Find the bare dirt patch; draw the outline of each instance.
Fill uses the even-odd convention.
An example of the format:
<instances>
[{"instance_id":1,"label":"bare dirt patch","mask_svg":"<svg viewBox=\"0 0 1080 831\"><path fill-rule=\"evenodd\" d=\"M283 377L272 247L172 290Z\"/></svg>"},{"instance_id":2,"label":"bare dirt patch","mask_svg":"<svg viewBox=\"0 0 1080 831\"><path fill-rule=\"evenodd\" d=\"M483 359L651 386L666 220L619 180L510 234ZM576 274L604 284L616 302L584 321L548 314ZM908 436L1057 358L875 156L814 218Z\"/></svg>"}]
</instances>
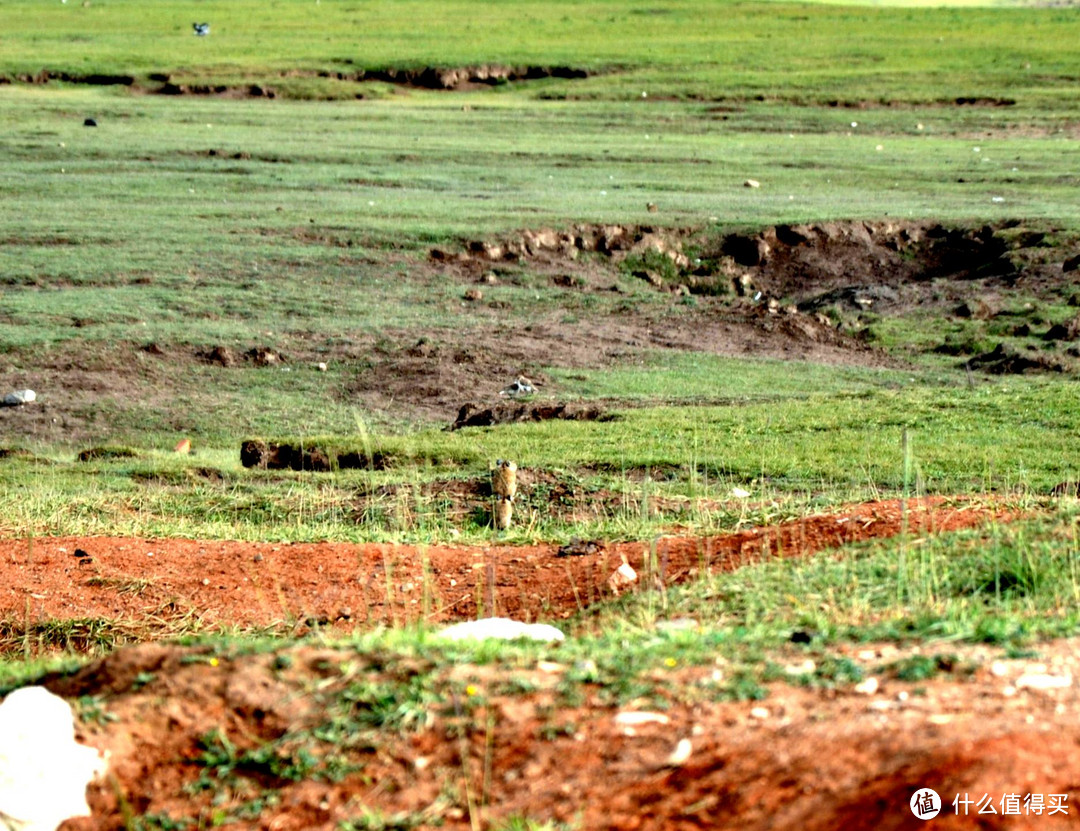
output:
<instances>
[{"instance_id":1,"label":"bare dirt patch","mask_svg":"<svg viewBox=\"0 0 1080 831\"><path fill-rule=\"evenodd\" d=\"M556 692L568 668L555 662L540 668L461 667L440 681L441 697L426 706L430 724L411 732L381 731L375 740L322 748L355 766L340 779L313 775L298 781L270 772L272 758L289 764L291 736L329 724L329 709L362 661L368 684L384 682L388 673L376 657L302 646L272 655L215 656L200 648L147 646L122 650L73 676L48 679L45 686L70 699L90 700L107 718L82 724L81 739L111 753L110 780L89 789L93 817L66 823L67 831L124 828L125 811L208 822L213 815L243 817L240 827L268 829L327 829L376 811L405 827L467 829L517 815L589 829L688 829L705 827L843 829L913 828L909 799L918 788L933 787L943 797L944 811L933 823L944 828L1010 827L1023 829L1075 827L1075 790L1080 768L1074 748L1080 734L1070 715L1079 702L1076 689L1007 691L1035 661L1001 661L992 673L990 649L969 649L959 658L982 663L971 675L916 683L886 679L875 695L772 684L764 702L729 702L703 696L695 703L669 702L657 722L627 730L616 723L615 714L643 706L616 707L585 686L579 703L566 702ZM1065 795L1066 811L1001 816L1005 795ZM1043 648L1040 658L1061 674L1080 668L1078 643L1066 641ZM238 759L223 782L214 782L225 763L208 762L207 737L227 740ZM681 670L679 681L706 689L712 668ZM999 815L990 826L976 805L987 794ZM678 741L689 741L689 756L677 765L668 761ZM467 683L481 702L461 709ZM872 673L886 661L862 658L851 655ZM951 804L957 796L971 801L958 814ZM419 664L396 672L431 670Z\"/></svg>"},{"instance_id":2,"label":"bare dirt patch","mask_svg":"<svg viewBox=\"0 0 1080 831\"><path fill-rule=\"evenodd\" d=\"M908 315L973 321L1011 333L1005 346L1023 359L999 361L1000 354L972 364L973 371L1075 371L1080 353L1067 328L1056 327L1037 309L1016 311L1029 297L1058 308L1080 296L1075 246L1055 240L1052 229L1036 229L1017 222L951 229L932 222L837 222L724 233L640 225L577 225L564 230L535 229L502 239L465 241L459 248L432 251L425 262L409 261L406 272L419 291L445 291L446 282L457 283L455 299L444 301L449 326L437 329L390 328L321 344L305 336L281 335L270 344L212 345L197 350L174 344L62 342L45 351L14 355L6 374L8 389L35 388L40 398L33 406L0 409L0 437L56 443L103 441L111 426L102 404L122 408L136 402L182 424L183 417L170 411L178 399L212 407L212 396L187 369L193 361L253 371L278 361L300 369L323 361L349 370L326 394L395 419L452 424L464 403L493 407L506 384L523 373L535 382L545 402L567 401L548 369L597 369L642 363L658 352L704 352L723 356L773 358L849 366L906 367L905 351L886 352L873 341L874 319ZM547 279L552 309L527 315L496 295L500 285L528 287ZM1001 336L954 343L945 338L936 348L955 356L960 372L972 357L993 353ZM480 301L460 300L466 289L481 289Z\"/></svg>"},{"instance_id":3,"label":"bare dirt patch","mask_svg":"<svg viewBox=\"0 0 1080 831\"><path fill-rule=\"evenodd\" d=\"M332 75L340 80L352 80L357 82L380 81L425 89L463 91L514 82L531 81L552 78L567 80L585 79L592 74L586 69L569 66L551 66L535 65L513 66L498 64L479 65L459 67L394 68L360 71L351 75L340 72Z\"/></svg>"},{"instance_id":4,"label":"bare dirt patch","mask_svg":"<svg viewBox=\"0 0 1080 831\"><path fill-rule=\"evenodd\" d=\"M277 74L278 78L329 78L358 85L374 82L388 83L409 88L459 92L486 88L509 83L520 83L552 78L567 80L584 79L596 73L573 66L478 64L458 67L394 67L364 70L286 70ZM17 83L43 85L56 81L71 84L99 86L126 86L137 91L170 96L189 95L235 98L258 98L275 99L282 93L264 80L235 84L212 84L174 78L170 73L156 72L141 76L92 73L83 75L44 68L35 74L26 73L14 76L0 76L0 84Z\"/></svg>"},{"instance_id":5,"label":"bare dirt patch","mask_svg":"<svg viewBox=\"0 0 1080 831\"><path fill-rule=\"evenodd\" d=\"M725 665L666 669L658 700L617 703L599 686L581 681L568 699L563 686L570 667L556 660L536 666L462 665L441 667L411 726L333 740L335 723L364 724L384 687L403 690L435 669L431 663L300 644L267 654L151 644L120 650L74 674L42 679L54 692L80 702L82 740L111 752L111 777L89 790L93 817L67 823L69 831L125 828L128 812L203 822L230 817L244 828L329 829L377 811L402 827L466 829L518 815L600 829L760 828L865 829L914 827L908 801L918 788L934 787L946 804L936 823L947 828L987 828L976 804L988 794L1002 822L1006 795L1064 795L1068 813L1026 813L1021 802L1007 828L1074 827L1079 732L1071 715L1080 701L1075 684L1041 691L1020 682L1029 675L1080 676L1080 643L1062 641L1038 647L1038 657L1011 659L988 647L948 645L944 659L931 649L859 644L841 648L849 661L880 681L876 691L860 693L844 683L815 688L774 682L763 701L730 701L708 693ZM421 579L415 553L403 547L338 545L285 546L103 539L36 541L33 563L21 542L0 543L0 564L10 585L35 585L34 593L12 591L7 607L32 614L158 614L163 596L198 609L208 622L246 625L345 601L369 604L370 613L354 612L349 623L416 619L405 581ZM469 597L488 595L500 613L560 617L606 591L592 580L615 565L596 566L603 552L559 559L553 547L430 550L440 621L474 616ZM660 542L662 580L686 579L701 567L726 568L779 553L792 557L844 541L898 533L902 504L890 501L704 540L669 538ZM924 534L1005 517L992 505L926 500L906 505L911 531ZM904 682L896 671L900 661L922 656L944 668L937 678ZM653 722L628 729L615 720L617 712L656 712ZM75 544L92 554L96 579L71 564ZM639 563L643 546L619 543L612 551ZM814 653L792 644L792 664ZM379 596L374 584L390 582L393 597ZM392 579L378 564L392 563Z\"/></svg>"},{"instance_id":6,"label":"bare dirt patch","mask_svg":"<svg viewBox=\"0 0 1080 831\"><path fill-rule=\"evenodd\" d=\"M638 568L649 559L649 545L637 542L610 542L597 557L558 558L558 545L426 547L421 551L407 545L324 543L285 544L100 537L0 541L0 571L8 588L0 600L0 617L8 620L8 648L23 649L17 630L22 622L100 618L144 627L148 636L173 632L176 616L187 615L209 629L228 626L305 628L312 623L344 626L402 623L425 617L432 622L475 618L478 607L523 619L566 617L612 594L607 580L624 558ZM852 541L898 534L904 526L916 534L971 526L1004 516L1002 509L988 504L956 504L936 497L904 505L898 501L857 505L839 515L819 515L772 527L750 529L706 539L675 536L661 538L656 545L657 579L668 584L690 579L702 569L732 569L772 555L798 556ZM139 591L124 591L121 587L134 585ZM166 609L173 620L162 619Z\"/></svg>"},{"instance_id":7,"label":"bare dirt patch","mask_svg":"<svg viewBox=\"0 0 1080 831\"><path fill-rule=\"evenodd\" d=\"M490 406L468 403L463 405L450 429L460 429L464 427L489 426L500 424L554 420L586 421L613 420L615 416L609 415L602 406L544 402L506 401Z\"/></svg>"},{"instance_id":8,"label":"bare dirt patch","mask_svg":"<svg viewBox=\"0 0 1080 831\"><path fill-rule=\"evenodd\" d=\"M386 333L365 352L363 362L346 392L350 399L359 397L375 409L402 411L445 423L455 422L464 403L482 407L495 406L505 385L522 374L533 381L544 401L560 400L560 386L544 371L551 366L566 369L603 368L641 362L656 351L705 352L733 357L765 357L854 366L899 366L903 363L877 348L810 315L740 299L729 302L703 302L693 307L677 305L659 309L592 314L572 322L562 314L550 314L519 326L497 324L507 313L490 309L491 325L455 335L430 333L417 342L413 333Z\"/></svg>"}]
</instances>

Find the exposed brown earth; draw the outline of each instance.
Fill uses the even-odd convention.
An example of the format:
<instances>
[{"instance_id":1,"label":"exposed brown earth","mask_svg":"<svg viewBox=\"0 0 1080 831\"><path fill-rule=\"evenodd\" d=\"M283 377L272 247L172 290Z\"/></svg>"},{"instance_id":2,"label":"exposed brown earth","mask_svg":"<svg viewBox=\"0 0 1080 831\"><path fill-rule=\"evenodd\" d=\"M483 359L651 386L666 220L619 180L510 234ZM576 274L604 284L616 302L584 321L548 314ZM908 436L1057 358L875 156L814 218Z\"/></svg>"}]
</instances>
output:
<instances>
[{"instance_id":1,"label":"exposed brown earth","mask_svg":"<svg viewBox=\"0 0 1080 831\"><path fill-rule=\"evenodd\" d=\"M524 82L550 78L569 80L588 78L592 73L585 69L567 66L482 64L473 66L443 67L438 66L335 71L325 70L306 71L291 69L278 73L281 78L299 77L328 78L358 84L382 82L411 88L460 92L514 82ZM144 77L94 73L84 75L44 68L35 73L25 73L14 77L0 76L0 84L16 83L42 85L55 81L64 83L97 86L123 86L162 95L211 95L225 97L277 98L278 92L264 81L244 84L212 84L178 81L167 73L151 73Z\"/></svg>"},{"instance_id":2,"label":"exposed brown earth","mask_svg":"<svg viewBox=\"0 0 1080 831\"><path fill-rule=\"evenodd\" d=\"M611 594L607 578L624 559L639 569L649 559L649 543L612 541L595 557L556 558L558 545L456 547L329 543L286 544L98 537L0 541L0 566L7 588L0 610L15 648L22 649L16 630L27 621L100 618L133 628L167 635L180 619L197 621L209 629L228 626L305 628L311 624L350 626L425 620L436 622L476 618L478 608L527 620L568 616ZM904 527L915 533L968 527L1003 515L994 505L954 505L936 498L905 504L894 501L854 506L840 515L819 515L771 528L755 528L713 538L661 537L656 543L656 579L666 584L688 580L702 568L729 570L770 555L797 556L855 540L894 536Z\"/></svg>"},{"instance_id":3,"label":"exposed brown earth","mask_svg":"<svg viewBox=\"0 0 1080 831\"><path fill-rule=\"evenodd\" d=\"M438 330L388 329L326 344L281 335L275 342L183 348L171 344L63 342L40 354L22 356L23 370L8 383L45 392L33 407L0 408L0 434L50 442L78 443L96 436L102 398L164 406L179 393L196 401L186 368L195 362L235 372L262 370L281 362L300 372L321 360L348 371L331 392L367 411L450 425L466 403L489 407L507 382L522 373L538 383L546 402L563 398L546 369L608 368L639 362L658 352L698 352L857 366L890 367L906 366L903 350L885 351L872 340L875 318L931 314L954 320L978 320L1026 339L995 355L996 343L941 342L930 350L956 355L956 367L988 372L1075 372L1079 350L1068 326L1043 321L1037 309L1016 311L1022 297L1061 306L1080 292L1074 250L1047 245L1047 233L1015 223L965 229L924 222L857 222L786 226L708 237L700 231L642 226L577 225L564 230L538 229L505 239L465 242L459 249L432 251L427 263L412 263L411 279L437 293L450 282L466 289L547 279L566 307L525 318L499 300L446 301L446 316L463 325ZM626 294L628 284L653 292L657 302L641 303Z\"/></svg>"},{"instance_id":4,"label":"exposed brown earth","mask_svg":"<svg viewBox=\"0 0 1080 831\"><path fill-rule=\"evenodd\" d=\"M1021 679L1037 672L1060 678L1080 671L1080 645L1066 640L1039 648L1039 658L1009 660L987 647L948 647L947 680L901 681L890 667L918 650L875 645L849 646L850 659L880 681L876 690L772 684L764 701L726 702L708 694L725 665L665 669L672 685L701 695L617 706L586 682L575 702L558 693L568 667L558 662L522 667L465 665L445 668L424 722L402 732L382 730L374 743L322 745L358 768L340 777L274 775L249 760L216 784L203 752L212 730L230 742L235 756L277 740L277 754L289 752L288 740L328 722L336 698L349 683L377 683L386 672L430 672L430 665L390 669L382 657L301 645L268 655L218 654L205 647L144 646L120 650L76 674L43 681L52 691L83 703L82 739L111 753L111 778L90 790L93 818L68 822L66 829L120 829L130 812L206 824L230 815L240 828L325 829L378 812L405 827L475 828L516 815L592 829L772 828L853 829L922 827L907 805L915 789L933 786L947 803L936 824L948 828L1076 826L1075 792L1080 779L1075 685L1040 692ZM519 618L558 618L610 593L606 577L623 556L640 567L646 546L621 542L584 556L558 557L553 546L429 549L419 553L401 546L243 544L95 538L40 540L0 542L0 566L11 589L5 605L10 621L102 615L133 622L144 638L171 613L199 616L207 626L285 625L297 632L316 619L340 626L416 620L428 595L432 621L472 618L478 602ZM861 504L843 512L706 539L663 538L654 580L688 580L700 568L733 568L764 556L797 556L845 541L893 535L905 527L918 536L1009 517L992 504L930 501ZM1008 794L1066 795L1066 813L1001 815ZM630 729L614 720L618 711L659 710L656 720ZM996 804L997 818L976 812L985 795ZM814 651L792 644L790 659L796 665ZM966 794L972 804L958 815L950 803ZM684 758L671 758L680 739Z\"/></svg>"},{"instance_id":5,"label":"exposed brown earth","mask_svg":"<svg viewBox=\"0 0 1080 831\"><path fill-rule=\"evenodd\" d=\"M299 782L243 768L212 805L212 789L192 787L204 770L200 743L215 728L242 752L329 718L323 702L344 685L349 665L376 681L384 670L349 652L298 646L278 656L213 657L205 649L150 646L122 650L73 677L46 681L48 688L71 699L92 695L111 720L83 725L83 740L112 753L110 781L89 789L94 817L65 823L67 831L124 828L124 810L209 824L214 814L247 816L233 827L259 829L334 829L339 821L377 814L399 818L399 827L470 829L519 815L586 829L804 828L821 830L926 828L908 809L914 791L931 786L943 797L944 811L930 827L1027 829L1077 827L1078 741L1076 688L1040 692L1012 686L1035 661L1001 661L989 648L961 650L956 659L980 664L973 674L916 683L889 678L880 668L904 655L883 647L852 650L851 658L884 681L874 695L856 694L850 688L814 690L781 683L771 685L763 702L728 702L709 699L708 680L723 667L670 670L673 680L703 689L698 702L670 702L657 722L627 730L615 721L617 712L655 709L642 705L614 706L585 686L583 704L561 702L557 690L568 668L558 663L531 668L461 666L444 678L445 699L429 706L430 724L401 736L384 730L376 744L343 751L360 770L337 781L309 779ZM1059 642L1039 656L1056 673L1075 672L1080 664L1077 642ZM1065 795L1065 813L1025 813L1027 795ZM452 703L468 684L481 702L462 713ZM679 739L690 742L689 757L677 765L669 761ZM1018 816L1001 817L1007 794L1016 795ZM275 800L251 811L252 799L269 791ZM979 814L979 802L988 797L997 815Z\"/></svg>"}]
</instances>

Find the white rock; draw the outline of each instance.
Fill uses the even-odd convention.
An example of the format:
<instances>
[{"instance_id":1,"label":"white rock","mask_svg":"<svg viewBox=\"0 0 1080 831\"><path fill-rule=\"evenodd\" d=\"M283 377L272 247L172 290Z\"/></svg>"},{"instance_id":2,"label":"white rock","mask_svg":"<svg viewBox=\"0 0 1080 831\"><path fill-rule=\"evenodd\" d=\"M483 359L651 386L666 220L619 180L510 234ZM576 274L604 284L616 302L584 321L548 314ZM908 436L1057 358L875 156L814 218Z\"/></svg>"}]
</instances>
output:
<instances>
[{"instance_id":1,"label":"white rock","mask_svg":"<svg viewBox=\"0 0 1080 831\"><path fill-rule=\"evenodd\" d=\"M991 674L996 677L1005 677L1008 673L1008 663L999 660L992 663L990 669Z\"/></svg>"},{"instance_id":2,"label":"white rock","mask_svg":"<svg viewBox=\"0 0 1080 831\"><path fill-rule=\"evenodd\" d=\"M665 725L669 723L669 717L662 713L649 711L624 711L616 714L614 718L615 724L620 727L635 727L650 724L658 724Z\"/></svg>"},{"instance_id":3,"label":"white rock","mask_svg":"<svg viewBox=\"0 0 1080 831\"><path fill-rule=\"evenodd\" d=\"M668 766L677 767L682 765L689 759L692 754L693 749L692 742L687 737L679 740L674 749L665 762Z\"/></svg>"},{"instance_id":4,"label":"white rock","mask_svg":"<svg viewBox=\"0 0 1080 831\"><path fill-rule=\"evenodd\" d=\"M760 181L753 179L748 179L744 181L744 187L749 188L760 188Z\"/></svg>"},{"instance_id":5,"label":"white rock","mask_svg":"<svg viewBox=\"0 0 1080 831\"><path fill-rule=\"evenodd\" d=\"M878 678L871 676L855 686L853 690L857 693L865 695L873 695L878 691L879 685Z\"/></svg>"},{"instance_id":6,"label":"white rock","mask_svg":"<svg viewBox=\"0 0 1080 831\"><path fill-rule=\"evenodd\" d=\"M751 718L763 720L770 718L770 711L764 707L759 706L751 709L750 714Z\"/></svg>"},{"instance_id":7,"label":"white rock","mask_svg":"<svg viewBox=\"0 0 1080 831\"><path fill-rule=\"evenodd\" d=\"M1039 690L1061 689L1071 687L1073 679L1071 675L1057 676L1046 674L1025 674L1016 680L1015 685L1018 688L1025 688Z\"/></svg>"},{"instance_id":8,"label":"white rock","mask_svg":"<svg viewBox=\"0 0 1080 831\"><path fill-rule=\"evenodd\" d=\"M800 675L810 674L814 672L816 668L815 662L809 658L799 663L785 666L784 670L786 674L795 676Z\"/></svg>"},{"instance_id":9,"label":"white rock","mask_svg":"<svg viewBox=\"0 0 1080 831\"><path fill-rule=\"evenodd\" d=\"M750 492L738 487L733 487L730 492L732 496L736 498L743 499L747 498L751 495Z\"/></svg>"},{"instance_id":10,"label":"white rock","mask_svg":"<svg viewBox=\"0 0 1080 831\"><path fill-rule=\"evenodd\" d=\"M3 400L3 404L7 406L16 406L31 403L36 400L36 394L34 390L28 389L23 389L11 392L4 396Z\"/></svg>"},{"instance_id":11,"label":"white rock","mask_svg":"<svg viewBox=\"0 0 1080 831\"><path fill-rule=\"evenodd\" d=\"M637 580L637 573L628 563L624 562L609 578L608 583L613 590L616 590L620 587L631 584Z\"/></svg>"},{"instance_id":12,"label":"white rock","mask_svg":"<svg viewBox=\"0 0 1080 831\"><path fill-rule=\"evenodd\" d=\"M456 641L468 639L485 640L491 639L512 640L520 638L544 642L563 641L565 637L564 633L556 627L544 624L529 624L505 618L487 618L485 619L463 622L447 627L439 632L438 636Z\"/></svg>"},{"instance_id":13,"label":"white rock","mask_svg":"<svg viewBox=\"0 0 1080 831\"><path fill-rule=\"evenodd\" d=\"M24 687L9 694L0 705L0 811L8 828L17 828L21 831L53 831L68 818L90 815L85 795L87 784L105 771L106 762L96 748L78 744L75 740L73 715L68 704L42 687Z\"/></svg>"}]
</instances>

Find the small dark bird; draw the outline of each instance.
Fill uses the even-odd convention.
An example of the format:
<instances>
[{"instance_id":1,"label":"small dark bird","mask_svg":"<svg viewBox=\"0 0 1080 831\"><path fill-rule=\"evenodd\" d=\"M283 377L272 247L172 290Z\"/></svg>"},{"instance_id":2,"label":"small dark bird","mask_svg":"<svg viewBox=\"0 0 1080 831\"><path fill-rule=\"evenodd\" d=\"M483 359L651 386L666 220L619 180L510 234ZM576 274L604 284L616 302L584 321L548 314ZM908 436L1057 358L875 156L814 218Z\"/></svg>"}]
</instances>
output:
<instances>
[{"instance_id":1,"label":"small dark bird","mask_svg":"<svg viewBox=\"0 0 1080 831\"><path fill-rule=\"evenodd\" d=\"M210 31L210 23L193 23L194 34L201 37L209 35Z\"/></svg>"},{"instance_id":2,"label":"small dark bird","mask_svg":"<svg viewBox=\"0 0 1080 831\"><path fill-rule=\"evenodd\" d=\"M86 127L98 127L96 120L93 118L86 118L82 124Z\"/></svg>"}]
</instances>

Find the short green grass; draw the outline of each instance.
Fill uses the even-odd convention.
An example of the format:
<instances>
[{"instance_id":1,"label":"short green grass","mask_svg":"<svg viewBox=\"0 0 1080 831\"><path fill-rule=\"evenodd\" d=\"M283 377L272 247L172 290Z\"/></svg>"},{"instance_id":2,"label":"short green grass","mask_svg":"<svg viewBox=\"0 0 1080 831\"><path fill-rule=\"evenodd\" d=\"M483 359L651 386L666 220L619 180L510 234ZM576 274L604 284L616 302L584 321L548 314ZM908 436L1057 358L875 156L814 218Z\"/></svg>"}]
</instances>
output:
<instances>
[{"instance_id":1,"label":"short green grass","mask_svg":"<svg viewBox=\"0 0 1080 831\"><path fill-rule=\"evenodd\" d=\"M368 68L467 65L489 63L568 65L606 73L576 85L574 95L636 97L644 90L658 96L748 98L760 94L787 98L877 100L881 97L920 101L950 100L976 86L993 94L1013 97L1069 87L1077 58L1064 46L1076 39L1077 16L1073 8L876 8L814 4L668 0L647 3L511 0L485 10L482 22L469 3L402 0L375 6L336 2L280 2L270 10L253 0L191 3L167 0L147 6L134 0L43 5L29 0L7 0L4 5L9 31L22 34L6 42L0 72L12 76L37 73L42 67L74 75L129 74L144 82L152 72L210 84L256 81L306 95L355 95L355 89L326 77L302 83L280 72L349 73ZM192 36L193 18L213 24L208 38ZM544 85L540 94L568 95L563 85Z\"/></svg>"},{"instance_id":2,"label":"short green grass","mask_svg":"<svg viewBox=\"0 0 1080 831\"><path fill-rule=\"evenodd\" d=\"M525 492L513 539L565 539L584 532L619 537L656 533L675 518L698 531L722 529L746 513L730 496L733 486L750 490L753 505L784 505L791 515L833 503L916 492L1021 495L1047 494L1058 482L1080 479L1080 466L1071 450L1080 410L1078 386L1053 379L1021 377L969 386L965 378L847 370L848 382L829 392L801 388L796 380L814 376L793 365L705 360L713 373L730 366L732 382L723 400L616 410L611 421L529 423L496 427L367 435L365 441L338 436L290 436L306 445L400 460L386 468L311 472L245 470L239 465L237 447L181 457L162 449L135 458L105 458L82 462L64 456L12 458L0 465L0 507L8 535L123 533L257 539L387 539L425 542L487 540L493 535L481 497L466 502L467 515L454 514L463 505L429 500L423 491L431 482L464 479L482 483L494 458L512 458L534 474L548 473L578 484L582 501L598 490L623 495L616 508L598 512L586 526L568 522ZM647 503L658 496L681 500L686 508L678 515L648 516ZM662 396L661 379L644 374L639 393ZM385 494L365 511L359 508L363 494ZM35 484L29 499L25 485L29 479Z\"/></svg>"}]
</instances>

